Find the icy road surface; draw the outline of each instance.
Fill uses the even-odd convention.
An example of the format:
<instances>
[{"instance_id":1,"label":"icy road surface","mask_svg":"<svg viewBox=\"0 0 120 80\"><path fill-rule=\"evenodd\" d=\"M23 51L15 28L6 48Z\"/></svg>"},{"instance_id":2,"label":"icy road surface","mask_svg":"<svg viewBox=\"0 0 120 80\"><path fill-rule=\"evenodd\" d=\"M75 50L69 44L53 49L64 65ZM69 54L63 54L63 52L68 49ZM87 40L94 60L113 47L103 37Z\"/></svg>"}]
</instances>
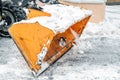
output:
<instances>
[{"instance_id":1,"label":"icy road surface","mask_svg":"<svg viewBox=\"0 0 120 80\"><path fill-rule=\"evenodd\" d=\"M74 47L69 51L60 59L54 64L38 78L39 79L34 78L28 66L18 49L14 43L12 39L2 38L0 38L0 80L120 80L120 5L116 5L118 6L106 6L106 16L104 21L98 24L88 23L80 39L79 40L79 44Z\"/></svg>"}]
</instances>

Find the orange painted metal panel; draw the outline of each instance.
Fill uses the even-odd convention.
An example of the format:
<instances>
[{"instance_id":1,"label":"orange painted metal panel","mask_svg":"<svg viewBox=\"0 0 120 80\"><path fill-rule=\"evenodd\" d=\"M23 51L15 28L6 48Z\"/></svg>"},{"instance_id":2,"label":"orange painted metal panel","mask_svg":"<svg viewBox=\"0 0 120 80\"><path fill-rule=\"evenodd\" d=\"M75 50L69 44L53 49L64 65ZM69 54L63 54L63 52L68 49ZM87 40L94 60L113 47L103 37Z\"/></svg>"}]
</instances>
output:
<instances>
[{"instance_id":1,"label":"orange painted metal panel","mask_svg":"<svg viewBox=\"0 0 120 80\"><path fill-rule=\"evenodd\" d=\"M41 73L40 69L42 71L46 69L42 69L42 65L41 64L37 64L38 60L38 59L37 55L40 54L40 53L43 48L45 44L48 50L44 58L43 57L43 62L45 62L50 65L51 64L61 57L67 51L72 47L75 39L76 38L72 31L73 31L80 36L88 21L90 17L90 16L87 17L70 26L65 32L54 34L54 32L50 29L46 28L46 27L41 25L38 23L21 23L12 25L9 29L9 32L11 36L20 50L25 59L28 63L29 67L30 65L31 70L33 70L37 73ZM50 14L39 11L35 12L37 13L33 13L31 9L32 14L31 12L28 16L30 18L38 16L50 16ZM62 38L64 42L64 43L66 43L61 46L60 44ZM48 42L50 43L46 44L48 40L50 41ZM39 14L40 13L42 14Z\"/></svg>"}]
</instances>

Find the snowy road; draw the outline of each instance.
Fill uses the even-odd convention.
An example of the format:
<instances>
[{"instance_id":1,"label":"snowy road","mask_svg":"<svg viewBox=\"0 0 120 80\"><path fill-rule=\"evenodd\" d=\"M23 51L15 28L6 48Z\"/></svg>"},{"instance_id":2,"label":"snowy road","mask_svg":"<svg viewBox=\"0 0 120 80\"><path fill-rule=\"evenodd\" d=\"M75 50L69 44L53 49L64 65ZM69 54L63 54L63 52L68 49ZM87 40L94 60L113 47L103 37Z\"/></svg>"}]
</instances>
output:
<instances>
[{"instance_id":1,"label":"snowy road","mask_svg":"<svg viewBox=\"0 0 120 80\"><path fill-rule=\"evenodd\" d=\"M41 75L40 74L39 80L120 80L120 5L116 5L118 6L106 6L106 16L104 21L98 24L88 23L88 24L79 40L79 45L78 45L74 47L69 51L60 59L54 64L46 71ZM2 38L0 38L0 80L36 80L31 73L29 68L18 49L17 48L12 39Z\"/></svg>"}]
</instances>

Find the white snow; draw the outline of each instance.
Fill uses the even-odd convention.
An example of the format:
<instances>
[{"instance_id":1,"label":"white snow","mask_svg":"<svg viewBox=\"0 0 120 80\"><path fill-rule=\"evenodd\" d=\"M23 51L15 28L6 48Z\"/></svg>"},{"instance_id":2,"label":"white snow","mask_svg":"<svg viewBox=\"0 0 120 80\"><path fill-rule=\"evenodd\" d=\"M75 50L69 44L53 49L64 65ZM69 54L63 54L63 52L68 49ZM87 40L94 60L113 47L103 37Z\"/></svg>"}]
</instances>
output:
<instances>
[{"instance_id":1,"label":"white snow","mask_svg":"<svg viewBox=\"0 0 120 80\"><path fill-rule=\"evenodd\" d=\"M46 46L43 46L42 50L41 51L37 56L38 60L37 64L42 64L44 58L48 50Z\"/></svg>"},{"instance_id":2,"label":"white snow","mask_svg":"<svg viewBox=\"0 0 120 80\"><path fill-rule=\"evenodd\" d=\"M99 24L92 23L88 23L82 35L78 40L79 40L79 45L78 45L74 47L69 51L61 58L54 64L49 67L43 74L38 77L38 80L120 80L120 14L120 5L116 5L114 6L106 6L106 12L105 19L104 21L99 23ZM20 53L18 49L15 45L12 39L2 38L0 38L0 80L36 80L36 78L34 78L27 64Z\"/></svg>"},{"instance_id":3,"label":"white snow","mask_svg":"<svg viewBox=\"0 0 120 80\"><path fill-rule=\"evenodd\" d=\"M42 25L52 30L54 30L52 31L56 33L59 32L63 32L69 27L75 23L79 21L88 16L92 15L92 11L79 8L80 7L68 6L59 4L56 4L52 5L46 5L42 7L44 12L50 13L51 15L50 17L44 16L46 17L36 17L29 20L24 20L20 22L17 23L33 23L37 22L41 24L39 25Z\"/></svg>"},{"instance_id":4,"label":"white snow","mask_svg":"<svg viewBox=\"0 0 120 80\"><path fill-rule=\"evenodd\" d=\"M64 1L77 3L103 3L107 1L108 0L61 0Z\"/></svg>"}]
</instances>

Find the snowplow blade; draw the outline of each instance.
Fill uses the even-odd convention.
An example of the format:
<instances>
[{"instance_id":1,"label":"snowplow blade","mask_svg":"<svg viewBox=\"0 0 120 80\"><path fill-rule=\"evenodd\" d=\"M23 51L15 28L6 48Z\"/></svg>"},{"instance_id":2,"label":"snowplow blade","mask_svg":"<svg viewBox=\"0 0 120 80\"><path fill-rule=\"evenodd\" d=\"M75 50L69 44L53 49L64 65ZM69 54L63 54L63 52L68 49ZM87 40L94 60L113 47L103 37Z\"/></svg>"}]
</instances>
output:
<instances>
[{"instance_id":1,"label":"snowplow blade","mask_svg":"<svg viewBox=\"0 0 120 80\"><path fill-rule=\"evenodd\" d=\"M73 45L75 38L76 38L74 34L75 33L80 36L88 21L90 17L91 16L88 16L83 19L70 26L64 32L55 34L54 33L51 29L45 27L36 22L37 23L30 23L28 24L24 23L20 23L12 25L9 29L9 32L12 38L21 52L25 59L35 76L38 76L44 71L53 63L69 50ZM42 15L38 15L41 16L49 16L51 15L42 12ZM34 16L29 16L31 17L35 16L33 15Z\"/></svg>"}]
</instances>

